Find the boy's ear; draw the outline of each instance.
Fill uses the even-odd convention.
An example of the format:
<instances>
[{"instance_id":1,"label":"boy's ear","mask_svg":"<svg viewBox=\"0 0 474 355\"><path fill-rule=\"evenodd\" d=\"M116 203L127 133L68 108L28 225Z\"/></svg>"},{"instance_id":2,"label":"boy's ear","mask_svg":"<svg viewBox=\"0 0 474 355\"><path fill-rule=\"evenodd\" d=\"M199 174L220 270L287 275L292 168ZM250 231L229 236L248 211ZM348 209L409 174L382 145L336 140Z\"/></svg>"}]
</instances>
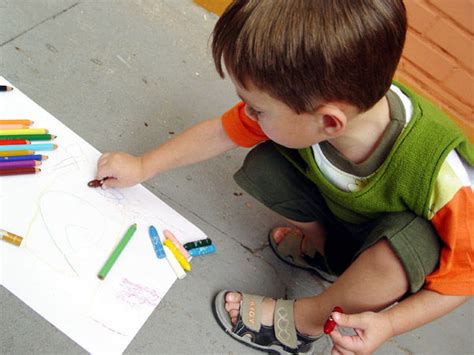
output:
<instances>
[{"instance_id":1,"label":"boy's ear","mask_svg":"<svg viewBox=\"0 0 474 355\"><path fill-rule=\"evenodd\" d=\"M330 137L334 137L340 134L345 129L347 122L347 117L345 113L338 106L330 104L323 104L315 111L322 120L322 128L324 133Z\"/></svg>"}]
</instances>

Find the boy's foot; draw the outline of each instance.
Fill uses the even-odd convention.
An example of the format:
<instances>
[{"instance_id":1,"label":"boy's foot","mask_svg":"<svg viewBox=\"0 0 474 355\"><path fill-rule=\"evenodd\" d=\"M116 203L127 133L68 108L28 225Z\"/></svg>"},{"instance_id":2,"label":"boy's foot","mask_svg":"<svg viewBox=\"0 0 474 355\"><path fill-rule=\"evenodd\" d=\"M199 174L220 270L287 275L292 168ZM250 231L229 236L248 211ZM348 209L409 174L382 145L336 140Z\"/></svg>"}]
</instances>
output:
<instances>
[{"instance_id":1,"label":"boy's foot","mask_svg":"<svg viewBox=\"0 0 474 355\"><path fill-rule=\"evenodd\" d=\"M222 291L215 297L215 305L214 309L219 322L226 332L236 339L252 347L269 352L276 352L282 354L302 352L306 352L312 349L313 342L321 337L319 336L308 336L301 333L296 329L294 311L294 300L276 300L259 296L230 291Z\"/></svg>"},{"instance_id":2,"label":"boy's foot","mask_svg":"<svg viewBox=\"0 0 474 355\"><path fill-rule=\"evenodd\" d=\"M282 260L291 265L313 272L323 279L329 282L334 282L338 276L331 274L326 265L324 258L317 250L314 243L308 237L304 236L301 230L295 227L278 227L271 230L268 236L270 245L277 256Z\"/></svg>"}]
</instances>

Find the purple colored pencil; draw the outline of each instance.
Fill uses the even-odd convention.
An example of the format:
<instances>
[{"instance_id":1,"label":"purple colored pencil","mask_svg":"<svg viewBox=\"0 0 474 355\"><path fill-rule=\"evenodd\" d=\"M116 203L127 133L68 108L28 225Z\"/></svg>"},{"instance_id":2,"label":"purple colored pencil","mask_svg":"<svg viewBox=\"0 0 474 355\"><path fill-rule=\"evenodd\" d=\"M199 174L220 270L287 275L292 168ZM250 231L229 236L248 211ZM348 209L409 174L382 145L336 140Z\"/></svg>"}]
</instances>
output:
<instances>
[{"instance_id":1,"label":"purple colored pencil","mask_svg":"<svg viewBox=\"0 0 474 355\"><path fill-rule=\"evenodd\" d=\"M0 162L0 170L18 168L33 168L39 165L40 162L33 160L28 160L26 161L20 161Z\"/></svg>"}]
</instances>

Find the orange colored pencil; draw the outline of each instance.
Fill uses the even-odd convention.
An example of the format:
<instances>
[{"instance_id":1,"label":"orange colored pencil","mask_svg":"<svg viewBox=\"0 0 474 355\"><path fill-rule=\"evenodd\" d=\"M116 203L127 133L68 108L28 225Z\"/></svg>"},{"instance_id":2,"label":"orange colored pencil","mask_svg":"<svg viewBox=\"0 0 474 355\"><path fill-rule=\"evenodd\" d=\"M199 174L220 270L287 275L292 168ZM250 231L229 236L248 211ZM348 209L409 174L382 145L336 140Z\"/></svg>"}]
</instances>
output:
<instances>
[{"instance_id":1,"label":"orange colored pencil","mask_svg":"<svg viewBox=\"0 0 474 355\"><path fill-rule=\"evenodd\" d=\"M30 155L34 154L34 151L30 150L19 150L17 151L0 151L0 156L17 156L26 155Z\"/></svg>"},{"instance_id":2,"label":"orange colored pencil","mask_svg":"<svg viewBox=\"0 0 474 355\"><path fill-rule=\"evenodd\" d=\"M33 174L40 172L42 170L39 168L19 168L15 169L0 169L0 176L11 175Z\"/></svg>"},{"instance_id":3,"label":"orange colored pencil","mask_svg":"<svg viewBox=\"0 0 474 355\"><path fill-rule=\"evenodd\" d=\"M2 120L4 119L0 119L0 125L5 124L20 124L28 126L31 126L34 122L30 120L24 119L8 119Z\"/></svg>"}]
</instances>

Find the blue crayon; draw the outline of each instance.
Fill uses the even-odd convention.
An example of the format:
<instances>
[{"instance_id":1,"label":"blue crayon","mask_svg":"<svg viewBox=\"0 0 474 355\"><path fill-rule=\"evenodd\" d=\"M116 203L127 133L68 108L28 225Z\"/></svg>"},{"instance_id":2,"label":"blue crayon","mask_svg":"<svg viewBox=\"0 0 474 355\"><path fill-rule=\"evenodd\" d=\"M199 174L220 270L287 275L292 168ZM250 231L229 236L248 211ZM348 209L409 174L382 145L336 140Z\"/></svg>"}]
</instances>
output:
<instances>
[{"instance_id":1,"label":"blue crayon","mask_svg":"<svg viewBox=\"0 0 474 355\"><path fill-rule=\"evenodd\" d=\"M150 226L149 229L149 234L156 254L159 259L162 259L166 257L160 238L154 226Z\"/></svg>"},{"instance_id":2,"label":"blue crayon","mask_svg":"<svg viewBox=\"0 0 474 355\"><path fill-rule=\"evenodd\" d=\"M214 245L207 245L209 246L200 247L191 249L188 251L191 256L197 256L214 253L216 252L216 249Z\"/></svg>"}]
</instances>

